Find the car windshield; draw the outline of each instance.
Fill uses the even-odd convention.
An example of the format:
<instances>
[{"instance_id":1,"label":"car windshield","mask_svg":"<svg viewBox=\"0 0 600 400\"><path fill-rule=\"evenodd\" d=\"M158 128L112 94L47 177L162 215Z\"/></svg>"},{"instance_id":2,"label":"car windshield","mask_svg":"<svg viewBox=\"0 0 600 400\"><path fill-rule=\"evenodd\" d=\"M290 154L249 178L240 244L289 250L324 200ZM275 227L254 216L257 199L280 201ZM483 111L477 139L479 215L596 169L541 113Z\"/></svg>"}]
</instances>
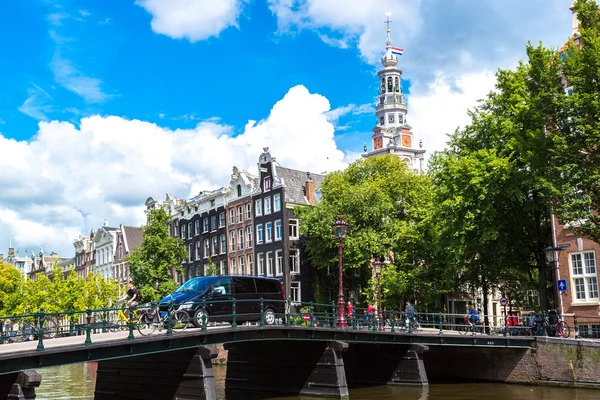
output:
<instances>
[{"instance_id":1,"label":"car windshield","mask_svg":"<svg viewBox=\"0 0 600 400\"><path fill-rule=\"evenodd\" d=\"M201 293L205 292L210 284L214 281L215 277L200 277L202 278L197 278L190 280L186 282L180 287L174 293L187 292L192 291Z\"/></svg>"}]
</instances>

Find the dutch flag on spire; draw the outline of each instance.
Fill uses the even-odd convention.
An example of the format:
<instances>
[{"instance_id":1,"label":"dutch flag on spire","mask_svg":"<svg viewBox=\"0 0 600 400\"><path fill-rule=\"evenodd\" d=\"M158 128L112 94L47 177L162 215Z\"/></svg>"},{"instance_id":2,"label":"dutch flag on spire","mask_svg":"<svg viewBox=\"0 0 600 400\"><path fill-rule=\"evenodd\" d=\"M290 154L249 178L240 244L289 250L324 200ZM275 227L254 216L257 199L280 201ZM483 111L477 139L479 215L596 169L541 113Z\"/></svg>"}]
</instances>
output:
<instances>
[{"instance_id":1,"label":"dutch flag on spire","mask_svg":"<svg viewBox=\"0 0 600 400\"><path fill-rule=\"evenodd\" d=\"M396 55L399 56L403 54L403 50L402 48L392 47L391 48L391 52Z\"/></svg>"}]
</instances>

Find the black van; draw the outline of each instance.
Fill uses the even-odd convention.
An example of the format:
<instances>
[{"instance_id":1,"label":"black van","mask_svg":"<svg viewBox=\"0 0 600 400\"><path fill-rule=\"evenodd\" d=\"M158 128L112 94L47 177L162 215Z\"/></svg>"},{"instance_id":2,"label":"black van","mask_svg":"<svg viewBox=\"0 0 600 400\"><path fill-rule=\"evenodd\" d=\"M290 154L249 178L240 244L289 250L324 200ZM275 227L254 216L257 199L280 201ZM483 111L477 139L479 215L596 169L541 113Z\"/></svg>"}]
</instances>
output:
<instances>
[{"instance_id":1,"label":"black van","mask_svg":"<svg viewBox=\"0 0 600 400\"><path fill-rule=\"evenodd\" d=\"M215 276L198 277L187 281L173 293L160 300L160 308L165 310L172 301L175 309L179 308L187 311L192 319L193 324L197 327L201 327L204 314L211 317L210 322L221 321L232 322L232 302L227 300L236 299L236 322L240 324L249 321L260 321L260 299L263 299L264 320L265 324L274 325L278 314L280 317L285 312L284 293L283 285L280 279L250 276L235 276L221 275Z\"/></svg>"}]
</instances>

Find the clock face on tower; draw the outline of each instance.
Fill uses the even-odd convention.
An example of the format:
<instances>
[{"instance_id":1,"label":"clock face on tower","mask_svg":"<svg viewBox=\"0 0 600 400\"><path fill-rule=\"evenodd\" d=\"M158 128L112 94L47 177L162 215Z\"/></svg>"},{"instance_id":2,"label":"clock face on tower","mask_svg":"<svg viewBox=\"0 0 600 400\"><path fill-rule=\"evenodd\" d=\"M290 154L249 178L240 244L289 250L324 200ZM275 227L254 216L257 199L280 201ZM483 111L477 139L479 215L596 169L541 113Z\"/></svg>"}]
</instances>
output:
<instances>
[{"instance_id":1,"label":"clock face on tower","mask_svg":"<svg viewBox=\"0 0 600 400\"><path fill-rule=\"evenodd\" d=\"M405 147L411 147L411 137L407 135L403 135L402 138L402 146Z\"/></svg>"},{"instance_id":2,"label":"clock face on tower","mask_svg":"<svg viewBox=\"0 0 600 400\"><path fill-rule=\"evenodd\" d=\"M373 142L375 151L376 150L382 148L382 137L376 137Z\"/></svg>"}]
</instances>

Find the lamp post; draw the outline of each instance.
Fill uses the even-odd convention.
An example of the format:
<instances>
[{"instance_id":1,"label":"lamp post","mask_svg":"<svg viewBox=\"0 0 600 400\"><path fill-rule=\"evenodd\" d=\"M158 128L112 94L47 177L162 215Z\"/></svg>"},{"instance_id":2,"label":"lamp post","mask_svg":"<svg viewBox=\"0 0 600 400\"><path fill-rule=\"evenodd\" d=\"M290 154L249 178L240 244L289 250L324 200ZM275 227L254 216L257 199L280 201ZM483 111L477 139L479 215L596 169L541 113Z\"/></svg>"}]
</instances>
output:
<instances>
[{"instance_id":1,"label":"lamp post","mask_svg":"<svg viewBox=\"0 0 600 400\"><path fill-rule=\"evenodd\" d=\"M564 309L563 305L562 292L558 288L558 280L560 280L560 271L559 256L559 252L571 246L568 244L561 244L563 245L551 246L544 249L546 257L546 261L554 265L554 272L555 282L557 297L560 301L561 317L564 313Z\"/></svg>"},{"instance_id":2,"label":"lamp post","mask_svg":"<svg viewBox=\"0 0 600 400\"><path fill-rule=\"evenodd\" d=\"M383 261L382 263L378 257L371 263L371 267L373 270L377 279L377 305L378 309L379 329L382 330L382 325L383 317L381 299L381 276Z\"/></svg>"},{"instance_id":3,"label":"lamp post","mask_svg":"<svg viewBox=\"0 0 600 400\"><path fill-rule=\"evenodd\" d=\"M338 216L337 221L331 223L334 239L338 241L339 257L339 289L337 305L337 327L347 327L347 324L345 314L345 304L343 288L343 263L342 259L343 255L343 242L347 234L349 227L349 223L343 221L342 216Z\"/></svg>"}]
</instances>

